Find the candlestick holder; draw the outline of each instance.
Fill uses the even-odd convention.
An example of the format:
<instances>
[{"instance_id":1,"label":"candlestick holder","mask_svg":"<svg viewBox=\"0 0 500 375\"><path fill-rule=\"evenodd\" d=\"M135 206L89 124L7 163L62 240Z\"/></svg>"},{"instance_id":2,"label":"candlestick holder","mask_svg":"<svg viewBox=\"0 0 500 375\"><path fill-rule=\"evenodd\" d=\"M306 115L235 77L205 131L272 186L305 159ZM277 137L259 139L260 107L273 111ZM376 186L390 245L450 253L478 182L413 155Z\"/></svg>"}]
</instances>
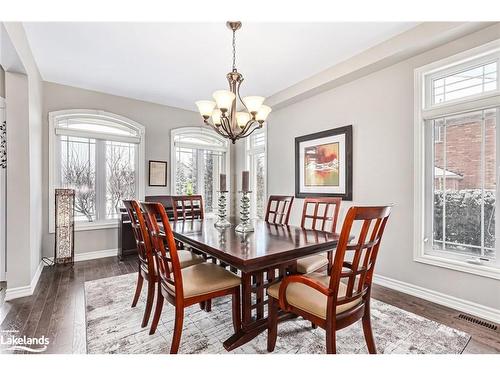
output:
<instances>
[{"instance_id":1,"label":"candlestick holder","mask_svg":"<svg viewBox=\"0 0 500 375\"><path fill-rule=\"evenodd\" d=\"M236 232L245 233L254 231L253 227L250 220L250 200L249 196L252 191L239 191L242 195L241 199L240 212L240 223L235 229Z\"/></svg>"},{"instance_id":2,"label":"candlestick holder","mask_svg":"<svg viewBox=\"0 0 500 375\"><path fill-rule=\"evenodd\" d=\"M214 226L218 228L225 228L231 225L231 223L227 220L226 211L226 204L227 206L226 197L226 193L229 191L219 191L218 206L218 211L217 215L218 219Z\"/></svg>"}]
</instances>

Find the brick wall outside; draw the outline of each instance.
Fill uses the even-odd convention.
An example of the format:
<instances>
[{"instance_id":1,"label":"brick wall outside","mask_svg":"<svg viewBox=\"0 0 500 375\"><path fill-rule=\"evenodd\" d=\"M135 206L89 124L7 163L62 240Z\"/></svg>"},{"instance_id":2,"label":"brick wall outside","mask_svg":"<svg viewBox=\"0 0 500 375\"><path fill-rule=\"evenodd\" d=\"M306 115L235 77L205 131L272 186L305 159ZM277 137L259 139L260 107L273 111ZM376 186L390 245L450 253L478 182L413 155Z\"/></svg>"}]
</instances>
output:
<instances>
[{"instance_id":1,"label":"brick wall outside","mask_svg":"<svg viewBox=\"0 0 500 375\"><path fill-rule=\"evenodd\" d=\"M474 189L481 188L481 122L472 120L467 123L463 123L463 118L461 123L455 125L451 122L448 122L446 128L446 170L447 170L463 177L457 180L449 179L446 184L447 189ZM495 166L496 164L495 119L490 117L485 120L486 141L485 146L485 189L495 189L496 179ZM444 142L435 142L435 166L443 168L444 157L443 152ZM440 139L444 140L444 134L442 134ZM440 185L436 180L436 187Z\"/></svg>"}]
</instances>

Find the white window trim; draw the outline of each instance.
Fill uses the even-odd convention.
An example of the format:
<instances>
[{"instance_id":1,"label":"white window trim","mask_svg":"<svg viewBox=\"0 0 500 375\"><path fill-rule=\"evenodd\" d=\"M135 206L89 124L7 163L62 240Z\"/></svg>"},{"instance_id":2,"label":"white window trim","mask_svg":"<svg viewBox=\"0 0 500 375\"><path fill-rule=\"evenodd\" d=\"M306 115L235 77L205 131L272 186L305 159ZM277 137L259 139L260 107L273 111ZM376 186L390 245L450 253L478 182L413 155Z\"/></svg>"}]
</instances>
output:
<instances>
[{"instance_id":1,"label":"white window trim","mask_svg":"<svg viewBox=\"0 0 500 375\"><path fill-rule=\"evenodd\" d=\"M265 168L266 175L265 180L264 195L267 202L268 169L267 146L268 141L267 126L262 129L256 131L250 136L245 139L245 165L247 170L251 171L256 170L254 165L252 165L252 157L256 154L264 152ZM250 147L251 138L253 134L258 134L259 133L264 133L265 137L265 144L256 148L252 149ZM256 193L255 191L251 200L251 218L257 218L256 211ZM254 184L253 177L253 173L250 173L250 183L252 187Z\"/></svg>"},{"instance_id":2,"label":"white window trim","mask_svg":"<svg viewBox=\"0 0 500 375\"><path fill-rule=\"evenodd\" d=\"M442 115L458 114L475 110L482 110L500 106L500 74L496 74L499 81L498 89L490 92L440 104L426 106L425 93L429 85L425 85L426 77L439 70L445 69L450 66L467 62L485 56L493 54L500 56L500 39L481 46L415 69L414 74L414 205L414 236L413 257L414 261L495 279L500 279L500 269L490 264L472 264L463 260L441 257L425 253L425 165L424 161L425 149L424 129L426 120ZM500 233L496 231L496 263L500 262L500 253L498 249L500 242L499 237ZM500 184L500 167L497 165L497 184Z\"/></svg>"},{"instance_id":3,"label":"white window trim","mask_svg":"<svg viewBox=\"0 0 500 375\"><path fill-rule=\"evenodd\" d=\"M176 160L175 150L176 146L191 148L201 148L216 151L220 151L225 153L225 160L227 180L227 190L231 191L230 175L231 167L230 163L231 159L231 148L228 139L221 136L214 131L200 126L188 126L176 128L171 130L171 148L170 146L171 153L170 158L171 162L170 175L170 194L175 196L175 182ZM175 138L178 135L190 135L197 136L205 134L210 137L218 139L219 141L224 142L226 146L219 146L221 147L207 145L205 146L200 146L200 144L192 144L185 142L178 142L176 145ZM230 199L228 199L226 210L229 214L231 208L230 205Z\"/></svg>"},{"instance_id":4,"label":"white window trim","mask_svg":"<svg viewBox=\"0 0 500 375\"><path fill-rule=\"evenodd\" d=\"M62 118L85 117L101 118L115 122L137 131L139 136L136 140L138 143L137 198L143 201L145 192L145 177L144 173L145 163L145 126L123 116L101 110L79 109L48 112L49 125L49 195L48 199L49 205L49 233L55 233L55 199L54 195L55 191L54 185L56 172L55 163L56 149L56 122ZM80 231L104 229L117 228L119 224L119 219L103 220L93 222L75 222L75 231ZM124 137L113 135L109 135L103 134L107 139L119 141L126 141ZM88 133L89 138L96 135L93 133ZM68 134L73 132L70 130L65 130ZM85 132L77 132L80 136Z\"/></svg>"}]
</instances>

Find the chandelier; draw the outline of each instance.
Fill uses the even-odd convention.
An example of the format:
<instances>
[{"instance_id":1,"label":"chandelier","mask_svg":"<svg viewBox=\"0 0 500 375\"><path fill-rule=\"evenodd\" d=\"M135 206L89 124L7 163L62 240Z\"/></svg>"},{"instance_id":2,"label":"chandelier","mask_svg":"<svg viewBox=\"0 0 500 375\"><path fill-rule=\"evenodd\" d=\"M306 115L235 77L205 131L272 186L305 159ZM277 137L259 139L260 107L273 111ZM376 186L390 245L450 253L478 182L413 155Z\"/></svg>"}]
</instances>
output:
<instances>
[{"instance_id":1,"label":"chandelier","mask_svg":"<svg viewBox=\"0 0 500 375\"><path fill-rule=\"evenodd\" d=\"M233 49L233 60L232 71L227 74L227 78L230 90L218 90L213 93L213 99L216 101L206 100L197 101L196 104L205 124L209 126L222 136L231 140L234 145L236 140L249 136L256 130L261 128L272 109L270 107L263 104L265 98L261 96L249 96L241 98L240 93L240 87L243 80L243 75L236 70L236 31L241 28L242 24L238 21L230 21L225 24L233 33L232 45Z\"/></svg>"}]
</instances>

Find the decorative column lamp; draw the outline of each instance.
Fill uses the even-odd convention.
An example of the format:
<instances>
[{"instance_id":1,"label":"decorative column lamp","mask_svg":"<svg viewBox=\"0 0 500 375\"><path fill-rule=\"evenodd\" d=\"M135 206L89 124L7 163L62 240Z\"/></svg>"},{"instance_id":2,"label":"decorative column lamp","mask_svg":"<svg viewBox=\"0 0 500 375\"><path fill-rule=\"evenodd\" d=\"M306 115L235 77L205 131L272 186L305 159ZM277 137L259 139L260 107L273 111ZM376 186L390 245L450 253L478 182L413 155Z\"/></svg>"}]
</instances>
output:
<instances>
[{"instance_id":1,"label":"decorative column lamp","mask_svg":"<svg viewBox=\"0 0 500 375\"><path fill-rule=\"evenodd\" d=\"M75 191L74 189L55 189L55 239L54 264L67 263L74 264L74 213Z\"/></svg>"},{"instance_id":2,"label":"decorative column lamp","mask_svg":"<svg viewBox=\"0 0 500 375\"><path fill-rule=\"evenodd\" d=\"M249 183L249 171L242 171L242 189L240 192L242 195L241 199L240 212L240 225L236 226L235 231L242 233L253 232L254 230L250 220L250 198L249 196L251 192L249 188L250 184Z\"/></svg>"},{"instance_id":3,"label":"decorative column lamp","mask_svg":"<svg viewBox=\"0 0 500 375\"><path fill-rule=\"evenodd\" d=\"M226 209L227 202L226 195L228 193L227 188L227 181L226 174L220 174L219 189L218 194L219 192L218 205L218 215L217 213L218 218L217 222L213 225L218 228L225 228L231 225L229 221L227 220Z\"/></svg>"}]
</instances>

